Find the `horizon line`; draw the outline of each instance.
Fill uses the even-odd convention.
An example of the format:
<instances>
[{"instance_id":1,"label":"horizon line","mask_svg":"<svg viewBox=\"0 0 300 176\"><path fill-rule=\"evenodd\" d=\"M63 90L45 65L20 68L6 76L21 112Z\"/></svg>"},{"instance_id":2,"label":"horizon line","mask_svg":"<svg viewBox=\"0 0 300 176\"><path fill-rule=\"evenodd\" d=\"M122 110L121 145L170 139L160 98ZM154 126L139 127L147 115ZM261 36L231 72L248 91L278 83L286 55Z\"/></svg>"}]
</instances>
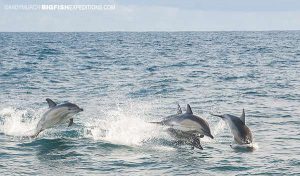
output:
<instances>
[{"instance_id":1,"label":"horizon line","mask_svg":"<svg viewBox=\"0 0 300 176\"><path fill-rule=\"evenodd\" d=\"M131 33L135 32L136 33L159 32L166 32L173 33L180 32L275 32L294 31L300 31L300 29L273 29L269 30L180 30L176 31L160 30L153 30L137 31L131 30L133 31L127 30L129 31L125 30L124 31L120 30L102 31L0 31L0 33L97 33L116 32L122 32L127 33L125 32Z\"/></svg>"}]
</instances>

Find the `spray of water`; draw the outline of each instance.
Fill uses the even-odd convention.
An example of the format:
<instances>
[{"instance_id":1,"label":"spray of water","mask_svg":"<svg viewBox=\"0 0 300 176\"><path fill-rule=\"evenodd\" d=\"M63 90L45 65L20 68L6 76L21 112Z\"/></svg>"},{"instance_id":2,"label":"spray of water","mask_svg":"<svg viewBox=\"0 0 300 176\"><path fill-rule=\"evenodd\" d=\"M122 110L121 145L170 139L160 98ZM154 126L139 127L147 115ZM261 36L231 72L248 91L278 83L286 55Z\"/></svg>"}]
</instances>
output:
<instances>
[{"instance_id":1,"label":"spray of water","mask_svg":"<svg viewBox=\"0 0 300 176\"><path fill-rule=\"evenodd\" d=\"M40 113L37 113L33 110L22 110L11 107L3 108L0 112L0 122L1 120L0 127L0 132L11 136L30 136L34 134L36 125L38 122L38 118L35 117Z\"/></svg>"},{"instance_id":2,"label":"spray of water","mask_svg":"<svg viewBox=\"0 0 300 176\"><path fill-rule=\"evenodd\" d=\"M214 136L215 139L213 141L212 139L208 137L204 137L202 140L203 142L208 143L216 142L216 139L219 134L224 131L225 126L226 126L224 122L221 120L219 120L216 125L212 125L211 130L213 131L211 131L213 136Z\"/></svg>"},{"instance_id":3,"label":"spray of water","mask_svg":"<svg viewBox=\"0 0 300 176\"><path fill-rule=\"evenodd\" d=\"M162 127L149 123L150 119L153 119L150 114L154 110L152 106L148 104L142 103L137 103L131 102L121 107L118 104L116 108L107 109L101 113L101 117L97 117L90 121L85 124L85 135L94 139L95 140L101 140L112 143L121 145L136 146L140 146L149 140L156 138L161 138L165 133Z\"/></svg>"}]
</instances>

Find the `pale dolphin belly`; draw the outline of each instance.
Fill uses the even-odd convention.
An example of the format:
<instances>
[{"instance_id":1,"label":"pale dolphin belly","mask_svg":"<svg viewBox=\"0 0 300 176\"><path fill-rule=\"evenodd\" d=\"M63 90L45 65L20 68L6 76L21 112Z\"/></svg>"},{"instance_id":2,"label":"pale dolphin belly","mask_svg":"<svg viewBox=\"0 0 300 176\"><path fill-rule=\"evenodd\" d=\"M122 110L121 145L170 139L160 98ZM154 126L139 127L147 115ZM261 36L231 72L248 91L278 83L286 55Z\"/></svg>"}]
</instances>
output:
<instances>
[{"instance_id":1,"label":"pale dolphin belly","mask_svg":"<svg viewBox=\"0 0 300 176\"><path fill-rule=\"evenodd\" d=\"M200 127L201 129L200 125L197 124L191 120L187 119L183 119L185 120L177 120L171 121L165 124L171 126L176 129L183 131L193 131L193 130L201 132L199 130Z\"/></svg>"},{"instance_id":2,"label":"pale dolphin belly","mask_svg":"<svg viewBox=\"0 0 300 176\"><path fill-rule=\"evenodd\" d=\"M62 109L54 109L50 110L44 114L42 118L38 124L37 127L37 131L46 130L44 129L50 128L61 123L67 122L69 119L68 113L66 113L65 108L60 108Z\"/></svg>"},{"instance_id":3,"label":"pale dolphin belly","mask_svg":"<svg viewBox=\"0 0 300 176\"><path fill-rule=\"evenodd\" d=\"M192 131L193 131L200 134L208 136L212 138L213 138L211 134L208 126L205 121L202 122L199 118L197 122L195 118L184 118L180 117L178 118L168 119L164 121L163 120L163 124L170 126L175 129L177 129L185 132ZM200 123L198 122L201 121Z\"/></svg>"}]
</instances>

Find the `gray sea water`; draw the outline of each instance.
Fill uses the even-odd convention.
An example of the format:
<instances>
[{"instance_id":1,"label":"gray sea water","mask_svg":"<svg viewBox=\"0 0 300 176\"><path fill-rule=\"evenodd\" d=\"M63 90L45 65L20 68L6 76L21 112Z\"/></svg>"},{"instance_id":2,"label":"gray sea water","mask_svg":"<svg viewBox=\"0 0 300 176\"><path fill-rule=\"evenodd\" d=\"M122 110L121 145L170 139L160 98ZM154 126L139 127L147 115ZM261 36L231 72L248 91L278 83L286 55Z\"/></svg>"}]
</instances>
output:
<instances>
[{"instance_id":1,"label":"gray sea water","mask_svg":"<svg viewBox=\"0 0 300 176\"><path fill-rule=\"evenodd\" d=\"M0 33L0 175L300 175L300 31L276 31L271 32L149 32L141 33L129 32L85 33ZM194 113L208 121L215 139L204 138L201 142L204 150L192 149L187 145L174 145L174 141L162 127L147 122L158 121L169 115L176 113L177 102L185 109L186 103L190 104ZM50 98L59 103L72 102L83 108L84 112L77 114L74 119L75 125L68 127L64 124L45 131L36 139L24 137L29 131L35 128L36 124L48 107L45 98ZM246 112L246 123L253 132L255 151L248 151L231 148L232 136L226 124L216 117L211 116L210 113L228 113L239 116L244 108Z\"/></svg>"}]
</instances>

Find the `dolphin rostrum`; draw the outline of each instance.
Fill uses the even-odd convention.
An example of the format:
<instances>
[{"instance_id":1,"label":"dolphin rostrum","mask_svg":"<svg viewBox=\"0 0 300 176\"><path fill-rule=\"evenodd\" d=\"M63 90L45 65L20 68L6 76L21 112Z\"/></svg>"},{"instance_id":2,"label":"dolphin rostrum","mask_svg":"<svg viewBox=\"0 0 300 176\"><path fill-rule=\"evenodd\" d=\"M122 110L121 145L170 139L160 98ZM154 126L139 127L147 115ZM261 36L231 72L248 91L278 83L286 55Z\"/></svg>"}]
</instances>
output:
<instances>
[{"instance_id":1,"label":"dolphin rostrum","mask_svg":"<svg viewBox=\"0 0 300 176\"><path fill-rule=\"evenodd\" d=\"M242 114L240 118L236 116L228 114L221 115L211 114L211 115L219 117L223 119L228 125L234 138L234 140L236 143L241 145L246 144L251 144L253 139L252 136L252 134L249 128L246 126L245 121L245 112L243 108Z\"/></svg>"},{"instance_id":2,"label":"dolphin rostrum","mask_svg":"<svg viewBox=\"0 0 300 176\"><path fill-rule=\"evenodd\" d=\"M82 111L83 111L83 109L78 107L76 104L69 103L65 103L60 105L58 105L53 101L51 99L47 98L46 100L49 106L49 110L48 111L44 113L42 117L38 123L36 128L35 133L32 137L37 137L39 133L46 129L50 128L56 125L70 121L69 122L68 126L70 126L73 124L73 120L72 116Z\"/></svg>"},{"instance_id":3,"label":"dolphin rostrum","mask_svg":"<svg viewBox=\"0 0 300 176\"><path fill-rule=\"evenodd\" d=\"M154 123L172 127L168 129L168 131L171 135L172 136L185 142L192 145L194 147L198 147L196 148L202 149L199 138L204 138L202 137L207 136L213 139L214 138L211 133L208 123L203 119L197 116L193 115L193 113L189 104L187 104L187 108L186 113L182 114L182 112L180 107L178 104L178 109L177 114L169 116L162 121L160 122L152 122Z\"/></svg>"}]
</instances>

